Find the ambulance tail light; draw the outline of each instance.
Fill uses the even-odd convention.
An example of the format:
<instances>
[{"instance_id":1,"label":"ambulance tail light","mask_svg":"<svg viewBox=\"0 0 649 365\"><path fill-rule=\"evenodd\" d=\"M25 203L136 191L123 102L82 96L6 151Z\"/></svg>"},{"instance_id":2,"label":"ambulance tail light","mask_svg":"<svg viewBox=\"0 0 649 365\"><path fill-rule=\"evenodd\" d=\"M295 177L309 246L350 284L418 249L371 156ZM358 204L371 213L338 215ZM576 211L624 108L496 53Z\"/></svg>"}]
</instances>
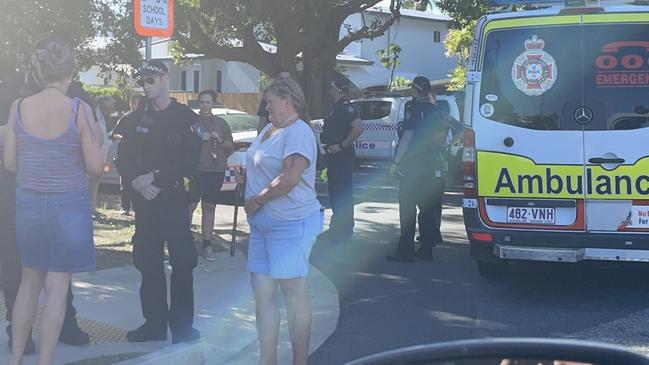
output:
<instances>
[{"instance_id":1,"label":"ambulance tail light","mask_svg":"<svg viewBox=\"0 0 649 365\"><path fill-rule=\"evenodd\" d=\"M470 129L464 129L464 145L462 158L463 166L464 197L468 198L473 198L477 197L477 187L475 155L475 133Z\"/></svg>"}]
</instances>

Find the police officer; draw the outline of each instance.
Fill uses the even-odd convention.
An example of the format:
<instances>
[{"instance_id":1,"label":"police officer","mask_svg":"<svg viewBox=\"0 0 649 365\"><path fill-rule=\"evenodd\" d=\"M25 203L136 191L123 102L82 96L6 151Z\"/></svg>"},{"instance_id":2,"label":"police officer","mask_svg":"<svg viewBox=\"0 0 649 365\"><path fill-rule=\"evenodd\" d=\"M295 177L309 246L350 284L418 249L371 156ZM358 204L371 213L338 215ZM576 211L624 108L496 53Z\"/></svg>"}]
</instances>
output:
<instances>
[{"instance_id":1,"label":"police officer","mask_svg":"<svg viewBox=\"0 0 649 365\"><path fill-rule=\"evenodd\" d=\"M6 321L11 321L12 312L22 274L22 268L19 249L16 242L15 219L15 199L16 179L15 175L3 169L0 162L0 264L2 268L2 287L6 308ZM10 107L14 100L33 95L40 90L38 78L34 72L30 71L26 73L16 74L14 78L0 85L0 131L8 121ZM75 316L77 312L72 304L73 294L70 286L68 293L66 311L64 320L59 339L66 344L74 346L81 346L89 343L89 335L80 328ZM89 97L78 84L72 84L68 91L68 96L81 98L85 101L90 101ZM35 345L30 334L27 341L24 353L32 355L35 351ZM36 44L36 49L42 49L49 43L50 39L46 39ZM9 348L11 348L11 323L6 329L9 340ZM3 133L0 133L0 161L2 156L2 141L4 141Z\"/></svg>"},{"instance_id":2,"label":"police officer","mask_svg":"<svg viewBox=\"0 0 649 365\"><path fill-rule=\"evenodd\" d=\"M330 94L335 101L328 114L324 119L321 140L327 152L328 189L330 204L333 212L328 231L324 233L326 239L335 242L351 238L354 225L354 215L352 177L355 155L353 144L362 132L362 122L356 108L347 99L351 82L343 75L336 75L330 86Z\"/></svg>"},{"instance_id":3,"label":"police officer","mask_svg":"<svg viewBox=\"0 0 649 365\"><path fill-rule=\"evenodd\" d=\"M189 179L194 174L199 160L201 143L199 135L198 116L187 107L170 98L168 84L169 80L168 69L162 62L150 61L136 73L138 84L142 86L147 100L144 106L125 115L120 123L124 123L123 137L118 147L116 166L123 179L132 187L135 216L135 234L133 240L133 262L142 275L140 294L142 310L146 323L126 335L130 342L159 341L167 339L167 325L172 332L172 343L193 341L201 336L193 326L194 313L193 270L197 264L197 255L187 213L191 199L187 190ZM172 269L170 290L171 304L167 305L167 289L164 263L164 245L166 241L169 253L169 259Z\"/></svg>"},{"instance_id":4,"label":"police officer","mask_svg":"<svg viewBox=\"0 0 649 365\"><path fill-rule=\"evenodd\" d=\"M432 103L429 96L431 89L429 79L418 75L412 82L413 101L409 106L403 128L404 132L397 149L393 170L400 176L399 195L399 207L401 234L396 253L386 256L387 261L414 262L415 257L425 260L433 260L432 248L443 239L440 232L441 218L441 205L444 187L445 174L443 156L443 145L449 129L445 121L445 114ZM417 217L417 208L419 208L419 226L421 247L415 254L414 249L414 240Z\"/></svg>"}]
</instances>

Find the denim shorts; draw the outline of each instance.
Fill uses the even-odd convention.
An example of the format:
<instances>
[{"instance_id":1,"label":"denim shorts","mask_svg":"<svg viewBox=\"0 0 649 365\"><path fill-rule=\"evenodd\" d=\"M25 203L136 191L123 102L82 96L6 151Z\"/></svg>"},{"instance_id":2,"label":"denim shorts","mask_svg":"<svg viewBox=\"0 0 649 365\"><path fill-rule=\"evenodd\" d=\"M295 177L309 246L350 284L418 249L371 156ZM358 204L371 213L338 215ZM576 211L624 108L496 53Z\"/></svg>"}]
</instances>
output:
<instances>
[{"instance_id":1,"label":"denim shorts","mask_svg":"<svg viewBox=\"0 0 649 365\"><path fill-rule=\"evenodd\" d=\"M324 216L323 212L319 211L306 218L300 220L286 221L276 219L270 216L262 209L248 217L250 228L250 234L248 256L248 272L265 275L275 279L290 279L306 277L308 273L310 253L317 236L322 232Z\"/></svg>"},{"instance_id":2,"label":"denim shorts","mask_svg":"<svg viewBox=\"0 0 649 365\"><path fill-rule=\"evenodd\" d=\"M75 273L94 270L96 263L93 238L93 226L90 194L88 189L76 192L54 193L45 193L20 188L16 189L16 236L21 255L21 260L24 267L40 271Z\"/></svg>"}]
</instances>

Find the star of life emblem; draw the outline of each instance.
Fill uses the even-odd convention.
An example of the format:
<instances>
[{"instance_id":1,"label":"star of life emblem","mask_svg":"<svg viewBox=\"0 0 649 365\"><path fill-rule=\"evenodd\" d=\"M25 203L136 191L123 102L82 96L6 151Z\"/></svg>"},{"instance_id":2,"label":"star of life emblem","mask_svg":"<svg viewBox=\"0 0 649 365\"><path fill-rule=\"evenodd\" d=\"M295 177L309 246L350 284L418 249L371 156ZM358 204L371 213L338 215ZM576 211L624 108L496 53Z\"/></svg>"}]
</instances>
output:
<instances>
[{"instance_id":1,"label":"star of life emblem","mask_svg":"<svg viewBox=\"0 0 649 365\"><path fill-rule=\"evenodd\" d=\"M525 94L531 96L538 96L543 94L553 86L557 78L558 70L554 58L542 49L545 47L545 42L534 35L531 39L527 39L524 43L526 50L516 58L512 67L511 76L516 87Z\"/></svg>"}]
</instances>

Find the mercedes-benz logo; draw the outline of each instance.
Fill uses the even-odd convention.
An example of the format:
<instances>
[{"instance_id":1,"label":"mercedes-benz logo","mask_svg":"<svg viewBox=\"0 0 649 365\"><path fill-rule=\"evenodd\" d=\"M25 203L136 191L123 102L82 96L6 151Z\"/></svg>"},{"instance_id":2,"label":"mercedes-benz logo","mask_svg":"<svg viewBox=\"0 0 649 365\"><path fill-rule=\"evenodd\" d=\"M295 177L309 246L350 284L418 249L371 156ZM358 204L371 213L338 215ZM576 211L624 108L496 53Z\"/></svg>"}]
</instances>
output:
<instances>
[{"instance_id":1,"label":"mercedes-benz logo","mask_svg":"<svg viewBox=\"0 0 649 365\"><path fill-rule=\"evenodd\" d=\"M591 109L585 106L581 106L576 109L574 114L574 118L577 123L581 125L585 125L590 123L592 121L593 117L593 113Z\"/></svg>"}]
</instances>

